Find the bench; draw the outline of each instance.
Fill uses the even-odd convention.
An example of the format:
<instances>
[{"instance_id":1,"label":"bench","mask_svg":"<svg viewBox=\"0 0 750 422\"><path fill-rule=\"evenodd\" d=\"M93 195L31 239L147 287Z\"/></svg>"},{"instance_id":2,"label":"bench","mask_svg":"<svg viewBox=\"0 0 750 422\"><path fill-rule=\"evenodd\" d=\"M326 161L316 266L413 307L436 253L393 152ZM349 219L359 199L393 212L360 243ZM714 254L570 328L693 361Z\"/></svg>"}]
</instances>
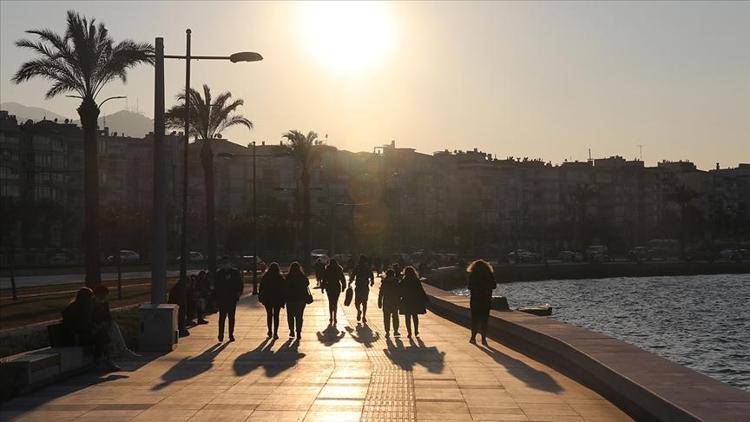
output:
<instances>
[{"instance_id":1,"label":"bench","mask_svg":"<svg viewBox=\"0 0 750 422\"><path fill-rule=\"evenodd\" d=\"M94 365L94 359L92 353L86 348L79 346L66 346L64 342L64 329L60 323L48 325L48 334L51 346L17 354L0 359L4 374L10 375L9 380L12 384L11 390L15 393L22 393L56 381L60 379L84 371Z\"/></svg>"}]
</instances>

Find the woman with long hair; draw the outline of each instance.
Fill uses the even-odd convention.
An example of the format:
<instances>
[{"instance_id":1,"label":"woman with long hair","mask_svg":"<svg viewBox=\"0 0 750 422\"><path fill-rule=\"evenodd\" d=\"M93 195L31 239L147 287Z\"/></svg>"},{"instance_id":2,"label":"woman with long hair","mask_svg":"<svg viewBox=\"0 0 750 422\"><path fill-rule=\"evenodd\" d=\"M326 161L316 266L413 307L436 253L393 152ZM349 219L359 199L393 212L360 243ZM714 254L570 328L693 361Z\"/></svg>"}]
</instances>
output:
<instances>
[{"instance_id":1,"label":"woman with long hair","mask_svg":"<svg viewBox=\"0 0 750 422\"><path fill-rule=\"evenodd\" d=\"M94 308L94 297L93 292L90 288L84 287L78 290L75 297L62 312L62 324L66 331L68 336L64 342L69 345L77 345L92 348L95 357L98 359L102 352L101 348L96 347L94 335L94 324L93 320Z\"/></svg>"},{"instance_id":2,"label":"woman with long hair","mask_svg":"<svg viewBox=\"0 0 750 422\"><path fill-rule=\"evenodd\" d=\"M407 337L412 338L412 321L414 328L413 334L419 337L419 323L418 314L426 314L427 296L421 284L418 273L412 266L407 266L404 271L404 275L400 283L401 295L400 313L405 316L405 323L407 330Z\"/></svg>"},{"instance_id":3,"label":"woman with long hair","mask_svg":"<svg viewBox=\"0 0 750 422\"><path fill-rule=\"evenodd\" d=\"M329 324L337 324L337 309L339 297L341 293L345 288L346 284L346 280L343 269L337 262L335 259L331 259L322 274L321 290L327 294L329 306Z\"/></svg>"},{"instance_id":4,"label":"woman with long hair","mask_svg":"<svg viewBox=\"0 0 750 422\"><path fill-rule=\"evenodd\" d=\"M295 337L295 332L298 341L301 340L301 334L304 310L309 296L309 280L303 271L301 265L297 262L293 262L290 267L286 277L286 292L287 320L290 331L290 337Z\"/></svg>"},{"instance_id":5,"label":"woman with long hair","mask_svg":"<svg viewBox=\"0 0 750 422\"><path fill-rule=\"evenodd\" d=\"M274 262L268 266L266 271L262 277L259 289L259 301L265 306L267 317L267 334L268 338L278 339L279 317L280 309L285 305L285 289L284 287L285 281L280 271L278 263Z\"/></svg>"},{"instance_id":6,"label":"woman with long hair","mask_svg":"<svg viewBox=\"0 0 750 422\"><path fill-rule=\"evenodd\" d=\"M468 288L470 292L471 328L471 334L470 343L476 343L476 335L478 331L481 335L482 339L482 344L487 345L486 335L492 297L493 290L497 287L491 264L481 259L473 261L466 270L469 274L468 281Z\"/></svg>"}]
</instances>

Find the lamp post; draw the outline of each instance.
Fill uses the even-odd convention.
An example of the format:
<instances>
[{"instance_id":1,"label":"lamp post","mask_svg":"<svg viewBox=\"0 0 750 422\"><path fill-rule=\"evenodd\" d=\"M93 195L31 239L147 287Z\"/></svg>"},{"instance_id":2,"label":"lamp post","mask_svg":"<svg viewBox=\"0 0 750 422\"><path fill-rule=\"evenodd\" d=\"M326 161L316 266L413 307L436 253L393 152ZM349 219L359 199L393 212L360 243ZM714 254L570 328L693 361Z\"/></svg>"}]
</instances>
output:
<instances>
[{"instance_id":1,"label":"lamp post","mask_svg":"<svg viewBox=\"0 0 750 422\"><path fill-rule=\"evenodd\" d=\"M187 209L188 181L188 151L190 124L190 65L192 60L222 60L234 63L259 61L264 58L259 54L254 52L240 52L225 56L191 56L191 30L186 29L186 55L166 55L163 51L163 37L156 38L155 71L155 108L154 131L154 251L152 259L152 303L158 304L163 302L166 290L166 179L164 175L165 158L164 153L164 59L186 60L185 103L185 119L183 151L183 174L182 213L180 275L180 279L185 280L187 276L187 262L188 258L187 241L188 216Z\"/></svg>"}]
</instances>

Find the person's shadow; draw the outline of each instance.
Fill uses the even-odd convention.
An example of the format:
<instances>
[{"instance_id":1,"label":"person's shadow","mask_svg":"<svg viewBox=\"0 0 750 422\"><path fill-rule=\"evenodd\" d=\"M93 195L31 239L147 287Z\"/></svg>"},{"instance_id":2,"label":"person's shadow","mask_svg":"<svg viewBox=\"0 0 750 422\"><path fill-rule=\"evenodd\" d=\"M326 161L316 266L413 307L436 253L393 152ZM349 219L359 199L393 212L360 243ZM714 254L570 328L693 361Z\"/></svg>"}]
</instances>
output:
<instances>
[{"instance_id":1,"label":"person's shadow","mask_svg":"<svg viewBox=\"0 0 750 422\"><path fill-rule=\"evenodd\" d=\"M303 358L306 354L298 352L298 341L290 339L286 341L275 351L271 350L276 340L264 339L256 348L237 357L234 362L233 367L236 375L241 376L245 375L260 367L264 368L266 376L273 377L294 366L299 359Z\"/></svg>"},{"instance_id":2,"label":"person's shadow","mask_svg":"<svg viewBox=\"0 0 750 422\"><path fill-rule=\"evenodd\" d=\"M345 327L346 330L353 339L359 343L363 344L366 348L372 348L374 342L378 341L380 337L378 332L373 332L371 328L365 323L365 324L358 323L354 329L350 327Z\"/></svg>"},{"instance_id":3,"label":"person's shadow","mask_svg":"<svg viewBox=\"0 0 750 422\"><path fill-rule=\"evenodd\" d=\"M408 371L412 371L417 364L424 367L431 373L442 373L444 369L445 352L440 351L434 346L426 346L421 339L408 339L409 345L405 346L402 340L398 337L393 340L386 338L386 349L383 351L388 358L402 369Z\"/></svg>"},{"instance_id":4,"label":"person's shadow","mask_svg":"<svg viewBox=\"0 0 750 422\"><path fill-rule=\"evenodd\" d=\"M174 382L189 379L209 370L213 365L213 361L219 353L227 347L230 343L218 343L213 345L199 355L194 357L186 357L166 371L162 376L162 382L152 387L152 390L159 390L164 388Z\"/></svg>"},{"instance_id":5,"label":"person's shadow","mask_svg":"<svg viewBox=\"0 0 750 422\"><path fill-rule=\"evenodd\" d=\"M316 334L319 342L323 344L324 346L329 347L338 342L345 336L345 331L339 331L335 325L329 325L325 330L317 332Z\"/></svg>"},{"instance_id":6,"label":"person's shadow","mask_svg":"<svg viewBox=\"0 0 750 422\"><path fill-rule=\"evenodd\" d=\"M499 364L504 366L509 372L513 376L522 381L527 385L532 388L544 391L556 393L560 392L564 389L557 381L544 371L541 371L529 366L522 361L509 356L490 346L483 346L477 345L478 348L491 357Z\"/></svg>"}]
</instances>

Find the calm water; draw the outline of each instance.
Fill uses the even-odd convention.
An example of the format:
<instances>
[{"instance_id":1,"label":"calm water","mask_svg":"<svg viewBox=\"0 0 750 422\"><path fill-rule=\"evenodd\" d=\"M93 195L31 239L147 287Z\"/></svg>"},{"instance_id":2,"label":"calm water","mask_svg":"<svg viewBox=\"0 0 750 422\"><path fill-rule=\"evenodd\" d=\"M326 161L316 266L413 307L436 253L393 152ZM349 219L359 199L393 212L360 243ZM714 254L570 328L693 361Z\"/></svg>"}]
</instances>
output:
<instances>
[{"instance_id":1,"label":"calm water","mask_svg":"<svg viewBox=\"0 0 750 422\"><path fill-rule=\"evenodd\" d=\"M750 275L740 275L719 275L536 281L502 284L495 293L507 296L512 307L548 303L554 307L553 318L603 333L635 345L746 391L750 391L750 293ZM465 288L455 292L466 295Z\"/></svg>"}]
</instances>

